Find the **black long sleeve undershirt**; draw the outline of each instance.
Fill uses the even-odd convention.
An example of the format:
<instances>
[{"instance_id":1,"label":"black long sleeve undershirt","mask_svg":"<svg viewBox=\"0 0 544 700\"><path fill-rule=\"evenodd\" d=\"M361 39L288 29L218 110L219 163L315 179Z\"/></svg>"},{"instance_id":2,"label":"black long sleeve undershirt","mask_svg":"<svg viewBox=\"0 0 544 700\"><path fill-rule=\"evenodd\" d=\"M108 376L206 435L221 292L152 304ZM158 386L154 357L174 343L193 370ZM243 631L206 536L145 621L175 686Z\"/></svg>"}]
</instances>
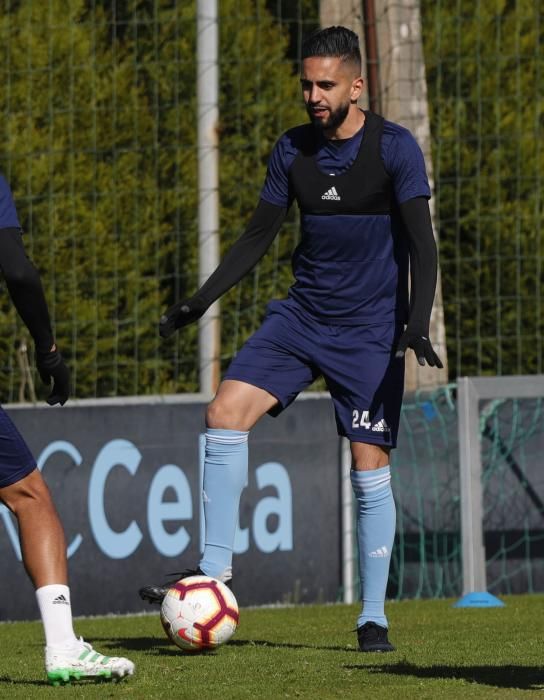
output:
<instances>
[{"instance_id":1,"label":"black long sleeve undershirt","mask_svg":"<svg viewBox=\"0 0 544 700\"><path fill-rule=\"evenodd\" d=\"M51 351L54 341L48 309L39 273L27 256L24 247L20 230L16 228L1 228L0 233L0 268L5 278L7 287L11 298L18 312L29 331L35 343L38 352L45 353Z\"/></svg>"},{"instance_id":2,"label":"black long sleeve undershirt","mask_svg":"<svg viewBox=\"0 0 544 700\"><path fill-rule=\"evenodd\" d=\"M216 269L195 295L206 307L210 305L243 278L259 261L266 253L284 221L287 212L287 208L275 206L261 199L258 204L244 232L228 251Z\"/></svg>"},{"instance_id":3,"label":"black long sleeve undershirt","mask_svg":"<svg viewBox=\"0 0 544 700\"><path fill-rule=\"evenodd\" d=\"M409 200L400 205L401 218L408 236L410 259L411 283L409 326L415 330L420 330L422 335L428 335L431 311L433 306L437 277L437 250L433 232L428 200L424 197L418 197ZM283 223L287 210L262 200L261 199L245 231L229 250L216 270L199 290L196 295L207 307L238 282L254 267L265 254Z\"/></svg>"},{"instance_id":4,"label":"black long sleeve undershirt","mask_svg":"<svg viewBox=\"0 0 544 700\"><path fill-rule=\"evenodd\" d=\"M434 300L437 278L437 248L433 233L430 211L427 197L418 197L409 200L400 205L400 212L403 223L408 236L410 263L411 286L410 293L410 310L408 324L408 328L424 337L429 335L430 318Z\"/></svg>"}]
</instances>

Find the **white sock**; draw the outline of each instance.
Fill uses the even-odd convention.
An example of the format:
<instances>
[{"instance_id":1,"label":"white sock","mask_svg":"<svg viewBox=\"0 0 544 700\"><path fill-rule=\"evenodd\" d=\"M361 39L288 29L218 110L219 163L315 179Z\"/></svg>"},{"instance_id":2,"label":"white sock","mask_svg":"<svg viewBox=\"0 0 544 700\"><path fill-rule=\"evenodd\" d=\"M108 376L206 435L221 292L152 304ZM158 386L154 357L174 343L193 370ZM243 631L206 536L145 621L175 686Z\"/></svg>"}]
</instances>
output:
<instances>
[{"instance_id":1,"label":"white sock","mask_svg":"<svg viewBox=\"0 0 544 700\"><path fill-rule=\"evenodd\" d=\"M69 587L61 584L52 584L41 587L36 590L36 596L43 624L47 647L71 646L77 639L73 629Z\"/></svg>"}]
</instances>

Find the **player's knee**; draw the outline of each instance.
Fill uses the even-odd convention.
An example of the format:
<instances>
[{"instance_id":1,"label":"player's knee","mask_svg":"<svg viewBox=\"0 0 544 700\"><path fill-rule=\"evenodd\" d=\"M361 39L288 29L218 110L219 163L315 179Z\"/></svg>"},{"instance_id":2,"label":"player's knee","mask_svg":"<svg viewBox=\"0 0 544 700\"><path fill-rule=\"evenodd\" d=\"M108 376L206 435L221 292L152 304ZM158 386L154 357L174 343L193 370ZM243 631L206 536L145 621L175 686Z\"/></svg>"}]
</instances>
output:
<instances>
[{"instance_id":1,"label":"player's knee","mask_svg":"<svg viewBox=\"0 0 544 700\"><path fill-rule=\"evenodd\" d=\"M352 469L358 471L367 471L381 468L388 465L390 460L389 457L390 447L366 443L352 443L351 447L352 457Z\"/></svg>"},{"instance_id":2,"label":"player's knee","mask_svg":"<svg viewBox=\"0 0 544 700\"><path fill-rule=\"evenodd\" d=\"M215 398L208 406L206 414L206 426L209 428L217 429L244 430L241 426L237 411L227 402L220 398Z\"/></svg>"},{"instance_id":3,"label":"player's knee","mask_svg":"<svg viewBox=\"0 0 544 700\"><path fill-rule=\"evenodd\" d=\"M37 504L48 505L51 501L51 497L50 492L39 470L36 469L21 480L10 485L2 489L0 493L0 497L3 503L15 514L27 507Z\"/></svg>"}]
</instances>

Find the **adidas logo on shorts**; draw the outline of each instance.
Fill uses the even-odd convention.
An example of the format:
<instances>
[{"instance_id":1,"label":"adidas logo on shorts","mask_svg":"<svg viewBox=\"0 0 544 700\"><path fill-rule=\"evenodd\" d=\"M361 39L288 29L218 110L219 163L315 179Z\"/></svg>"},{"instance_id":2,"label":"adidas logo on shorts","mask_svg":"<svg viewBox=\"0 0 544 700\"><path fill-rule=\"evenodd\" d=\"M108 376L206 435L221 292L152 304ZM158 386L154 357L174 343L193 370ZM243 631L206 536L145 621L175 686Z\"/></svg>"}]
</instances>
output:
<instances>
[{"instance_id":1,"label":"adidas logo on shorts","mask_svg":"<svg viewBox=\"0 0 544 700\"><path fill-rule=\"evenodd\" d=\"M385 420L386 419L382 419L372 426L372 431L379 432L390 432L390 428Z\"/></svg>"},{"instance_id":2,"label":"adidas logo on shorts","mask_svg":"<svg viewBox=\"0 0 544 700\"><path fill-rule=\"evenodd\" d=\"M340 202L341 198L336 190L337 189L333 186L322 195L321 198L323 200L336 200Z\"/></svg>"},{"instance_id":3,"label":"adidas logo on shorts","mask_svg":"<svg viewBox=\"0 0 544 700\"><path fill-rule=\"evenodd\" d=\"M388 550L386 546L382 546L375 550L368 553L368 556L372 558L383 558L388 556Z\"/></svg>"}]
</instances>

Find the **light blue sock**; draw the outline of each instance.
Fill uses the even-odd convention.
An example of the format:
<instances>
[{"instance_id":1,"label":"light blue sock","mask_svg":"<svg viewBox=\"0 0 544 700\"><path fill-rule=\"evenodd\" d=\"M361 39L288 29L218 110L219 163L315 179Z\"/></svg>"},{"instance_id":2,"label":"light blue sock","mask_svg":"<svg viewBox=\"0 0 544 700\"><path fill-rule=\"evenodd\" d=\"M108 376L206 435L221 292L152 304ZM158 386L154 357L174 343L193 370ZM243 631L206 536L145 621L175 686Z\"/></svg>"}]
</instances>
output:
<instances>
[{"instance_id":1,"label":"light blue sock","mask_svg":"<svg viewBox=\"0 0 544 700\"><path fill-rule=\"evenodd\" d=\"M222 429L207 429L206 435L203 486L203 494L205 521L205 545L203 555L199 565L202 571L210 576L220 578L230 578L232 574L232 558L235 533L238 522L239 504L241 493L247 482L248 466L248 432Z\"/></svg>"},{"instance_id":2,"label":"light blue sock","mask_svg":"<svg viewBox=\"0 0 544 700\"><path fill-rule=\"evenodd\" d=\"M359 565L361 585L361 594L363 606L357 622L358 627L370 621L374 622L384 627L388 627L387 619L384 612L384 603L389 571L391 552L394 541L396 522L396 511L390 481L390 469L388 465L378 469L367 471L351 471L351 481L357 502L357 529L359 553Z\"/></svg>"}]
</instances>

